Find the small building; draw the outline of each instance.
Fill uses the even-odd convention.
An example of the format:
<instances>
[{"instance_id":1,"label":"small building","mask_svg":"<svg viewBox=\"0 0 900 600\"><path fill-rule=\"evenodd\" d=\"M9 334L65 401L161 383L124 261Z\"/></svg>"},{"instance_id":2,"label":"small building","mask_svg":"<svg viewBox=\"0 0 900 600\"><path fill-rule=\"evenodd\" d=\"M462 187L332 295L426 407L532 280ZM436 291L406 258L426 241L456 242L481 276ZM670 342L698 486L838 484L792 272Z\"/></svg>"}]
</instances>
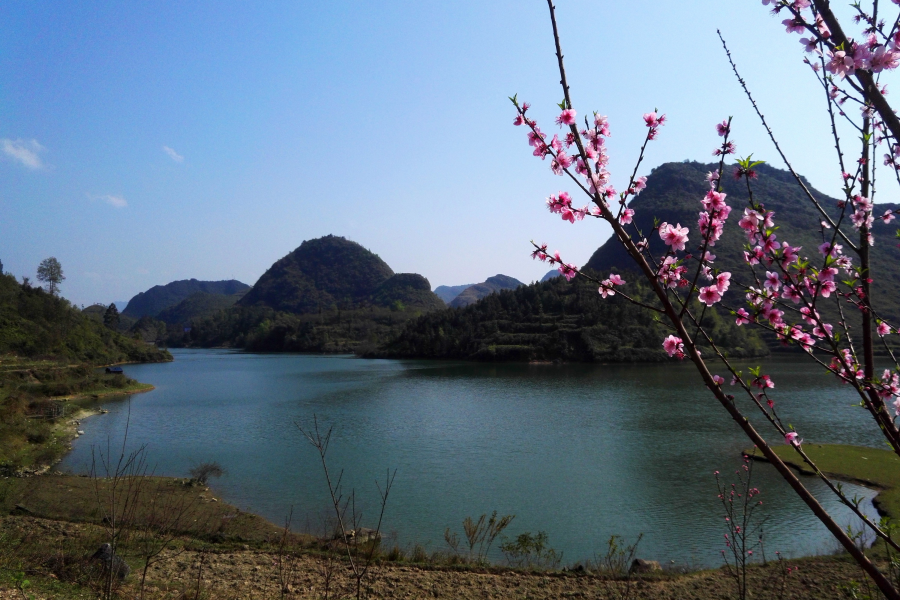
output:
<instances>
[{"instance_id":1,"label":"small building","mask_svg":"<svg viewBox=\"0 0 900 600\"><path fill-rule=\"evenodd\" d=\"M122 368L118 366L115 366L111 367L106 367L105 372L108 374L124 374L124 373Z\"/></svg>"}]
</instances>

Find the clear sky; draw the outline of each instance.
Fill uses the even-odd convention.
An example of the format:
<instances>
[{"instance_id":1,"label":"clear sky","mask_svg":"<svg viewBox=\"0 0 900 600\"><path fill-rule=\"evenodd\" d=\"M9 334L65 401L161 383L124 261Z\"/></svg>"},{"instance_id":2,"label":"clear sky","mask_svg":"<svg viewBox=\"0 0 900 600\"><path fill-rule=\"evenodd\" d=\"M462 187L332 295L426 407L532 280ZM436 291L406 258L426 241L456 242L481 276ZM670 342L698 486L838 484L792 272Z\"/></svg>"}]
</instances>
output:
<instances>
[{"instance_id":1,"label":"clear sky","mask_svg":"<svg viewBox=\"0 0 900 600\"><path fill-rule=\"evenodd\" d=\"M499 272L527 281L541 278L547 266L529 259L529 239L546 242L570 262L583 264L610 233L595 220L570 226L545 210L544 197L559 190L575 190L532 155L507 98L514 93L533 104L533 115L548 132L561 97L546 2L539 0L252 2L72 2L7 0L0 5L0 257L7 272L33 277L40 260L55 255L66 271L62 294L77 304L125 300L149 287L178 279L237 279L252 284L275 261L309 239L329 234L346 236L380 255L397 272L420 272L435 286L478 282ZM718 141L713 124L732 114L738 151L782 166L731 73L715 32L720 27L743 73L797 169L822 191L837 194L840 179L825 122L823 93L802 63L802 45L758 1L706 0L692 2L556 0L575 110L608 114L612 126L611 169L616 185L626 183L645 130L641 115L657 107L670 119L649 151L642 173L661 163L688 159L708 161ZM883 188L880 201L897 201L895 190Z\"/></svg>"}]
</instances>

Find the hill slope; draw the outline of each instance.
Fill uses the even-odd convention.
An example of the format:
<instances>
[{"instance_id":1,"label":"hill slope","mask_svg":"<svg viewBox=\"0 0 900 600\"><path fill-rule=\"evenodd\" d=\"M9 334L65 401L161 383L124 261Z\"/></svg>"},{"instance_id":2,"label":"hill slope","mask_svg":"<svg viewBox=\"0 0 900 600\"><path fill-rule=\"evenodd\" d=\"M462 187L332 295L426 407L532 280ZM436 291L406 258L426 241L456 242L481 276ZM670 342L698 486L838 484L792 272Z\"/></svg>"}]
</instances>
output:
<instances>
[{"instance_id":1,"label":"hill slope","mask_svg":"<svg viewBox=\"0 0 900 600\"><path fill-rule=\"evenodd\" d=\"M336 307L349 308L367 299L394 274L391 268L375 254L356 243L341 237L330 235L317 239L304 241L297 249L276 262L261 276L252 289L237 304L243 307L265 307L292 313L311 313Z\"/></svg>"},{"instance_id":2,"label":"hill slope","mask_svg":"<svg viewBox=\"0 0 900 600\"><path fill-rule=\"evenodd\" d=\"M217 311L233 306L245 293L244 291L229 295L201 292L196 292L175 305L162 310L155 318L168 324L175 325L188 323L192 320L209 315Z\"/></svg>"},{"instance_id":3,"label":"hill slope","mask_svg":"<svg viewBox=\"0 0 900 600\"><path fill-rule=\"evenodd\" d=\"M410 308L426 311L440 310L444 308L444 301L431 290L431 285L426 278L418 274L403 273L394 275L379 286L372 295L372 302L377 305L395 309Z\"/></svg>"},{"instance_id":4,"label":"hill slope","mask_svg":"<svg viewBox=\"0 0 900 600\"><path fill-rule=\"evenodd\" d=\"M174 346L226 346L258 351L325 352L355 352L395 337L406 322L423 314L445 308L444 302L433 292L427 279L420 275L409 273L394 274L391 268L376 255L356 243L337 236L328 236L304 242L294 251L274 264L245 296L232 307L190 319L190 329L169 327L167 342Z\"/></svg>"},{"instance_id":5,"label":"hill slope","mask_svg":"<svg viewBox=\"0 0 900 600\"><path fill-rule=\"evenodd\" d=\"M500 274L487 278L485 282L473 285L467 288L457 295L449 304L451 307L458 308L470 305L494 293L504 290L516 289L524 284L516 279L502 274Z\"/></svg>"},{"instance_id":6,"label":"hill slope","mask_svg":"<svg viewBox=\"0 0 900 600\"><path fill-rule=\"evenodd\" d=\"M169 353L122 335L103 326L99 320L83 314L65 299L48 294L41 288L22 286L11 275L1 275L0 280L0 354L14 354L21 357L53 357L98 365L120 362L160 362L172 359Z\"/></svg>"},{"instance_id":7,"label":"hill slope","mask_svg":"<svg viewBox=\"0 0 900 600\"><path fill-rule=\"evenodd\" d=\"M692 245L700 239L696 221L701 208L700 200L707 192L706 173L715 169L718 165L685 162L663 164L652 171L647 180L647 188L629 204L635 211L634 223L648 238L654 255L662 254L664 246L658 235L652 232L655 219L689 227ZM789 173L763 164L756 169L760 177L752 182L754 199L774 212L778 241L801 247L800 255L819 260L818 246L823 242L818 227L821 217ZM877 220L873 229L877 241L871 252L874 277L872 295L875 304L885 316L897 321L900 316L900 295L896 291L900 278L900 251L892 240L896 228ZM746 238L737 223L747 204L746 184L727 176L722 178L724 190L728 195L726 202L733 208L722 238L711 251L717 256L715 264L719 269L733 272L733 281L747 282L748 272L742 255ZM616 240L610 239L595 252L584 267L606 273L611 269L634 269L632 261ZM807 182L807 186L825 209L838 215L837 200L815 190ZM725 302L737 306L743 304L743 296L736 290L725 295ZM876 212L881 215L887 208L898 208L893 204L876 204ZM731 174L732 167L726 167L726 174ZM822 310L831 310L829 302Z\"/></svg>"},{"instance_id":8,"label":"hill slope","mask_svg":"<svg viewBox=\"0 0 900 600\"><path fill-rule=\"evenodd\" d=\"M195 279L175 281L161 286L155 286L144 292L138 294L131 299L122 314L135 320L145 316L155 317L162 311L181 302L191 295L200 292L211 294L231 295L248 290L250 286L236 280L214 281L199 281Z\"/></svg>"},{"instance_id":9,"label":"hill slope","mask_svg":"<svg viewBox=\"0 0 900 600\"><path fill-rule=\"evenodd\" d=\"M424 315L409 323L398 337L366 355L376 357L535 361L557 360L591 362L636 361L658 361L667 359L660 343L667 333L649 312L626 301L619 295L604 300L597 294L597 286L580 277L570 282L561 277L547 281L501 291L463 309L448 309ZM768 351L757 335L748 329L736 327L731 320L710 311L703 322L713 329L724 347L735 357L764 356ZM639 298L649 298L650 292L634 273L625 273L625 279L631 284L629 292Z\"/></svg>"}]
</instances>

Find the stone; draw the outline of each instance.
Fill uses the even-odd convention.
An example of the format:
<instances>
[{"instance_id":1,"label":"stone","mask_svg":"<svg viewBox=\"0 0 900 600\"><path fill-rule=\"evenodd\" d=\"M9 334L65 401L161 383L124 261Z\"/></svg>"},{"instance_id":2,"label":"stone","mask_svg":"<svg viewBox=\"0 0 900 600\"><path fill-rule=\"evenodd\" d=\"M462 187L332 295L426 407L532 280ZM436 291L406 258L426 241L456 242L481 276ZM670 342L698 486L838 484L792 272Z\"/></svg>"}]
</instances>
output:
<instances>
[{"instance_id":1,"label":"stone","mask_svg":"<svg viewBox=\"0 0 900 600\"><path fill-rule=\"evenodd\" d=\"M635 559L631 566L631 572L643 573L657 571L662 571L661 564L657 561L652 561L641 559Z\"/></svg>"},{"instance_id":2,"label":"stone","mask_svg":"<svg viewBox=\"0 0 900 600\"><path fill-rule=\"evenodd\" d=\"M91 561L98 561L102 563L104 570L113 572L119 579L123 579L130 574L131 569L127 563L119 556L114 553L109 543L103 543L100 547L91 557Z\"/></svg>"},{"instance_id":3,"label":"stone","mask_svg":"<svg viewBox=\"0 0 900 600\"><path fill-rule=\"evenodd\" d=\"M22 504L16 504L10 514L17 515L29 515L33 512Z\"/></svg>"}]
</instances>

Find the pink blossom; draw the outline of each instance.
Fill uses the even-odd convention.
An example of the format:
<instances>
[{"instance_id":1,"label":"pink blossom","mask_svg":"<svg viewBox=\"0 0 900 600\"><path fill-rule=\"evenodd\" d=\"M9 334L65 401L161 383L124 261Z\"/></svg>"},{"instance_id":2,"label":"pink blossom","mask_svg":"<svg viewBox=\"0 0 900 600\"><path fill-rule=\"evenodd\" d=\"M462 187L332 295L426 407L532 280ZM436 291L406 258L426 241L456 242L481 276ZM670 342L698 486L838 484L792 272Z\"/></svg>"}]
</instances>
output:
<instances>
[{"instance_id":1,"label":"pink blossom","mask_svg":"<svg viewBox=\"0 0 900 600\"><path fill-rule=\"evenodd\" d=\"M753 384L760 389L774 388L775 387L774 383L768 375L763 375L754 380Z\"/></svg>"},{"instance_id":2,"label":"pink blossom","mask_svg":"<svg viewBox=\"0 0 900 600\"><path fill-rule=\"evenodd\" d=\"M896 218L894 214L891 210L887 210L882 217L879 218L885 223L889 223Z\"/></svg>"},{"instance_id":3,"label":"pink blossom","mask_svg":"<svg viewBox=\"0 0 900 600\"><path fill-rule=\"evenodd\" d=\"M547 244L542 244L532 252L532 259L538 259L545 262L548 258L546 251L547 251Z\"/></svg>"},{"instance_id":4,"label":"pink blossom","mask_svg":"<svg viewBox=\"0 0 900 600\"><path fill-rule=\"evenodd\" d=\"M793 285L785 285L782 294L782 298L792 300L796 304L798 304L802 298L802 296L798 289Z\"/></svg>"},{"instance_id":5,"label":"pink blossom","mask_svg":"<svg viewBox=\"0 0 900 600\"><path fill-rule=\"evenodd\" d=\"M820 253L824 256L830 256L834 257L841 254L842 249L842 245L838 244L833 245L829 242L825 242L819 246Z\"/></svg>"},{"instance_id":6,"label":"pink blossom","mask_svg":"<svg viewBox=\"0 0 900 600\"><path fill-rule=\"evenodd\" d=\"M831 33L820 14L816 16L815 23L820 36L824 39L830 38Z\"/></svg>"},{"instance_id":7,"label":"pink blossom","mask_svg":"<svg viewBox=\"0 0 900 600\"><path fill-rule=\"evenodd\" d=\"M877 47L870 60L870 67L872 71L876 73L885 70L892 70L897 68L900 63L900 53L889 49L882 45Z\"/></svg>"},{"instance_id":8,"label":"pink blossom","mask_svg":"<svg viewBox=\"0 0 900 600\"><path fill-rule=\"evenodd\" d=\"M721 272L716 277L716 286L720 294L724 294L728 289L730 285L731 272Z\"/></svg>"},{"instance_id":9,"label":"pink blossom","mask_svg":"<svg viewBox=\"0 0 900 600\"><path fill-rule=\"evenodd\" d=\"M576 265L571 264L561 263L558 271L565 277L567 281L571 281L578 273ZM558 258L558 252L557 255Z\"/></svg>"},{"instance_id":10,"label":"pink blossom","mask_svg":"<svg viewBox=\"0 0 900 600\"><path fill-rule=\"evenodd\" d=\"M556 119L556 123L561 126L566 125L571 125L575 124L576 111L573 109L564 109Z\"/></svg>"},{"instance_id":11,"label":"pink blossom","mask_svg":"<svg viewBox=\"0 0 900 600\"><path fill-rule=\"evenodd\" d=\"M877 331L878 335L882 337L891 333L891 327L886 323L882 321L877 327Z\"/></svg>"},{"instance_id":12,"label":"pink blossom","mask_svg":"<svg viewBox=\"0 0 900 600\"><path fill-rule=\"evenodd\" d=\"M735 319L736 325L740 326L751 323L750 315L745 309L741 308L736 311L737 318Z\"/></svg>"},{"instance_id":13,"label":"pink blossom","mask_svg":"<svg viewBox=\"0 0 900 600\"><path fill-rule=\"evenodd\" d=\"M655 128L663 124L665 120L665 115L660 116L659 117L655 111L654 112L646 113L643 116L646 126L650 128Z\"/></svg>"},{"instance_id":14,"label":"pink blossom","mask_svg":"<svg viewBox=\"0 0 900 600\"><path fill-rule=\"evenodd\" d=\"M721 300L721 294L716 286L709 286L700 288L698 297L700 301L708 306L712 306Z\"/></svg>"},{"instance_id":15,"label":"pink blossom","mask_svg":"<svg viewBox=\"0 0 900 600\"><path fill-rule=\"evenodd\" d=\"M646 187L646 183L647 177L645 176L641 176L636 178L633 186L637 193L642 190Z\"/></svg>"},{"instance_id":16,"label":"pink blossom","mask_svg":"<svg viewBox=\"0 0 900 600\"><path fill-rule=\"evenodd\" d=\"M800 41L804 46L804 50L808 53L814 52L816 50L818 43L817 39L814 37L810 37L808 38L801 38Z\"/></svg>"},{"instance_id":17,"label":"pink blossom","mask_svg":"<svg viewBox=\"0 0 900 600\"><path fill-rule=\"evenodd\" d=\"M604 299L610 296L614 296L615 292L612 287L612 283L609 279L601 281L600 287L598 288L598 292Z\"/></svg>"},{"instance_id":18,"label":"pink blossom","mask_svg":"<svg viewBox=\"0 0 900 600\"><path fill-rule=\"evenodd\" d=\"M635 211L629 208L625 208L620 216L619 220L622 225L626 225L632 223L633 216Z\"/></svg>"},{"instance_id":19,"label":"pink blossom","mask_svg":"<svg viewBox=\"0 0 900 600\"><path fill-rule=\"evenodd\" d=\"M789 445L798 446L798 447L802 444L803 440L798 440L798 433L791 431L793 432L788 432L785 436L785 443Z\"/></svg>"},{"instance_id":20,"label":"pink blossom","mask_svg":"<svg viewBox=\"0 0 900 600\"><path fill-rule=\"evenodd\" d=\"M845 51L841 50L837 51L828 50L827 54L830 60L826 66L827 70L842 79L854 73L856 68L856 63L853 57L848 55Z\"/></svg>"},{"instance_id":21,"label":"pink blossom","mask_svg":"<svg viewBox=\"0 0 900 600\"><path fill-rule=\"evenodd\" d=\"M793 18L791 19L786 19L782 21L782 24L785 25L787 33L802 33L805 29L805 25L803 20L798 18Z\"/></svg>"},{"instance_id":22,"label":"pink blossom","mask_svg":"<svg viewBox=\"0 0 900 600\"><path fill-rule=\"evenodd\" d=\"M675 356L680 354L683 358L683 343L682 339L673 335L670 335L664 339L663 344L664 349L670 357Z\"/></svg>"},{"instance_id":23,"label":"pink blossom","mask_svg":"<svg viewBox=\"0 0 900 600\"><path fill-rule=\"evenodd\" d=\"M712 378L715 384L719 386L723 385L725 381L724 378L718 375L713 375Z\"/></svg>"},{"instance_id":24,"label":"pink blossom","mask_svg":"<svg viewBox=\"0 0 900 600\"><path fill-rule=\"evenodd\" d=\"M610 274L610 275L608 279L612 284L617 285L624 285L626 282L622 279L620 275L615 273Z\"/></svg>"},{"instance_id":25,"label":"pink blossom","mask_svg":"<svg viewBox=\"0 0 900 600\"><path fill-rule=\"evenodd\" d=\"M766 271L766 280L763 287L776 291L780 288L781 284L778 273L776 272L772 272Z\"/></svg>"},{"instance_id":26,"label":"pink blossom","mask_svg":"<svg viewBox=\"0 0 900 600\"><path fill-rule=\"evenodd\" d=\"M688 240L689 229L686 227L681 227L679 222L675 227L665 222L660 225L659 232L660 237L666 245L670 246L673 251L683 251Z\"/></svg>"},{"instance_id":27,"label":"pink blossom","mask_svg":"<svg viewBox=\"0 0 900 600\"><path fill-rule=\"evenodd\" d=\"M724 135L729 132L729 124L727 119L722 122L723 123L716 124L716 128L717 132L720 137Z\"/></svg>"}]
</instances>

